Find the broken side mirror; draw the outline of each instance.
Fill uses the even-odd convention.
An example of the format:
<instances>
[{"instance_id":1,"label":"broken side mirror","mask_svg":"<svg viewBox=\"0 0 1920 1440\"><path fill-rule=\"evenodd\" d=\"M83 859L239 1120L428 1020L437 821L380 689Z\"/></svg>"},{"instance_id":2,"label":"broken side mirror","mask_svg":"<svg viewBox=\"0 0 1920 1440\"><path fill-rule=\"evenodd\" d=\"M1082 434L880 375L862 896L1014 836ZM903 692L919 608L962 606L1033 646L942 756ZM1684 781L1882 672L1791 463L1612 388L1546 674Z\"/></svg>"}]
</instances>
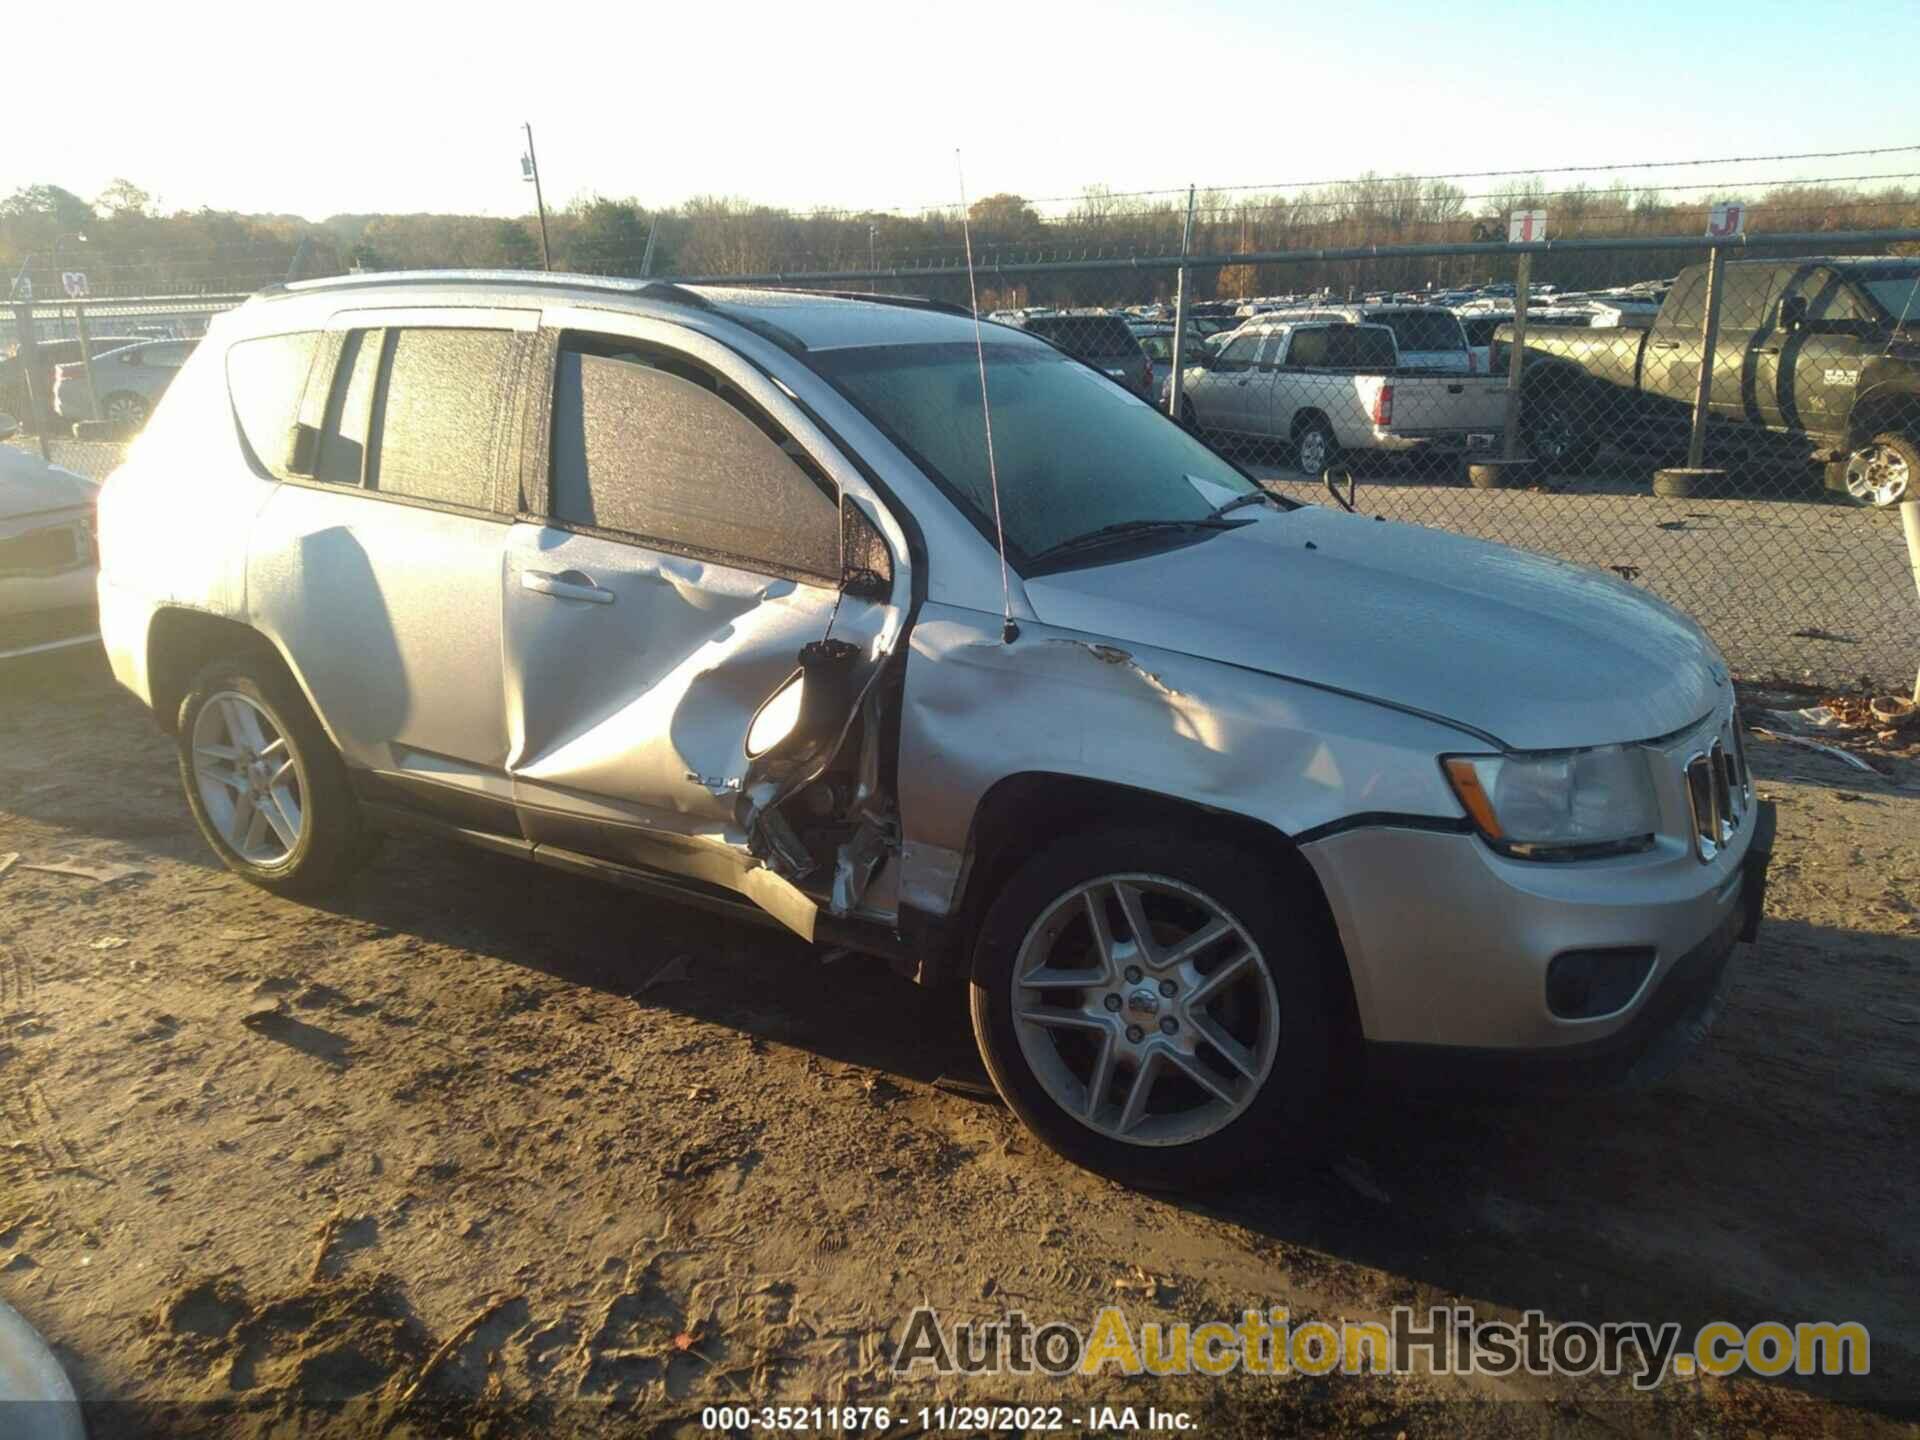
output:
<instances>
[{"instance_id":1,"label":"broken side mirror","mask_svg":"<svg viewBox=\"0 0 1920 1440\"><path fill-rule=\"evenodd\" d=\"M1779 305L1777 328L1788 333L1801 331L1806 325L1808 306L1807 298L1801 294L1783 297Z\"/></svg>"},{"instance_id":2,"label":"broken side mirror","mask_svg":"<svg viewBox=\"0 0 1920 1440\"><path fill-rule=\"evenodd\" d=\"M750 722L743 747L749 759L776 757L783 767L796 765L818 756L822 750L833 745L845 727L854 701L852 666L861 649L850 642L829 639L810 643L801 649L798 668L758 709Z\"/></svg>"}]
</instances>

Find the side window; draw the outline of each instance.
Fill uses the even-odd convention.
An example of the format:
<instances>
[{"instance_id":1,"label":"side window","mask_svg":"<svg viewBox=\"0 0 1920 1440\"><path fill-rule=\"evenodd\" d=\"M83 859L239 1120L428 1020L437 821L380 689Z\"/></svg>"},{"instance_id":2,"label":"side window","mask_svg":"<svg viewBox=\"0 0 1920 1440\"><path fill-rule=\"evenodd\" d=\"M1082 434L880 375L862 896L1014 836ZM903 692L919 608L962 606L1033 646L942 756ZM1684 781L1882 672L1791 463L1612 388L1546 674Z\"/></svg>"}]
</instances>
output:
<instances>
[{"instance_id":1,"label":"side window","mask_svg":"<svg viewBox=\"0 0 1920 1440\"><path fill-rule=\"evenodd\" d=\"M372 406L384 330L358 330L349 332L342 343L322 423L314 478L322 482L359 487L363 482L372 421Z\"/></svg>"},{"instance_id":2,"label":"side window","mask_svg":"<svg viewBox=\"0 0 1920 1440\"><path fill-rule=\"evenodd\" d=\"M292 426L298 417L303 393L320 339L319 332L307 331L242 340L230 347L226 356L226 371L232 407L248 456L255 466L278 479L287 479L286 461Z\"/></svg>"},{"instance_id":3,"label":"side window","mask_svg":"<svg viewBox=\"0 0 1920 1440\"><path fill-rule=\"evenodd\" d=\"M1293 331L1293 340L1288 363L1290 368L1323 368L1329 364L1328 351L1328 329L1323 326Z\"/></svg>"},{"instance_id":4,"label":"side window","mask_svg":"<svg viewBox=\"0 0 1920 1440\"><path fill-rule=\"evenodd\" d=\"M1704 323L1706 270L1703 265L1682 273L1659 312L1657 324L1662 331L1681 330L1698 336Z\"/></svg>"},{"instance_id":5,"label":"side window","mask_svg":"<svg viewBox=\"0 0 1920 1440\"><path fill-rule=\"evenodd\" d=\"M1779 266L1749 264L1727 266L1725 272L1727 289L1720 320L1720 336L1743 346L1749 337L1769 324L1773 311L1791 271Z\"/></svg>"},{"instance_id":6,"label":"side window","mask_svg":"<svg viewBox=\"0 0 1920 1440\"><path fill-rule=\"evenodd\" d=\"M370 484L384 493L475 509L492 509L497 461L510 410L514 335L504 330L409 328L392 332L382 386L382 414Z\"/></svg>"},{"instance_id":7,"label":"side window","mask_svg":"<svg viewBox=\"0 0 1920 1440\"><path fill-rule=\"evenodd\" d=\"M1258 335L1238 335L1224 347L1217 368L1225 370L1244 370L1251 366L1256 357L1262 337Z\"/></svg>"},{"instance_id":8,"label":"side window","mask_svg":"<svg viewBox=\"0 0 1920 1440\"><path fill-rule=\"evenodd\" d=\"M831 489L793 442L769 433L769 427L721 393L712 378L685 362L630 346L612 354L587 353L571 342L560 352L554 390L551 495L552 517L562 523L614 530L641 540L733 559L751 567L838 581L841 573L840 517ZM603 341L588 341L592 349L618 348Z\"/></svg>"}]
</instances>

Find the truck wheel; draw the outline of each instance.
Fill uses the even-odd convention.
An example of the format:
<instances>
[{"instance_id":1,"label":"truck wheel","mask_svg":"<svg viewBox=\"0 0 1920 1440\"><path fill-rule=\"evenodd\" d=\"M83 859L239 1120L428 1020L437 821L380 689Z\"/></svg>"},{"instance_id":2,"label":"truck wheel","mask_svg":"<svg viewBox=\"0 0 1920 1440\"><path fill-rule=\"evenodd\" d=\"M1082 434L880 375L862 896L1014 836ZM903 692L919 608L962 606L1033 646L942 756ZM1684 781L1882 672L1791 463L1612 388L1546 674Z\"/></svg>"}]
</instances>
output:
<instances>
[{"instance_id":1,"label":"truck wheel","mask_svg":"<svg viewBox=\"0 0 1920 1440\"><path fill-rule=\"evenodd\" d=\"M1913 438L1898 431L1879 434L1867 445L1849 455L1844 466L1845 491L1856 503L1881 508L1891 507L1916 493L1915 480L1920 474L1920 448Z\"/></svg>"},{"instance_id":2,"label":"truck wheel","mask_svg":"<svg viewBox=\"0 0 1920 1440\"><path fill-rule=\"evenodd\" d=\"M1127 1184L1166 1189L1194 1187L1246 1172L1256 1156L1302 1163L1316 1151L1330 1068L1330 1022L1322 1002L1322 972L1332 940L1314 898L1249 854L1196 836L1117 830L1057 842L1018 873L989 909L975 943L971 1005L974 1029L989 1073L1006 1103L1042 1141L1069 1160Z\"/></svg>"},{"instance_id":3,"label":"truck wheel","mask_svg":"<svg viewBox=\"0 0 1920 1440\"><path fill-rule=\"evenodd\" d=\"M1523 396L1521 436L1531 456L1549 473L1562 473L1587 468L1598 453L1599 442L1591 438L1575 415L1567 398L1561 395L1547 396L1536 391Z\"/></svg>"},{"instance_id":4,"label":"truck wheel","mask_svg":"<svg viewBox=\"0 0 1920 1440\"><path fill-rule=\"evenodd\" d=\"M1316 417L1306 422L1294 437L1296 466L1305 477L1317 479L1336 463L1339 457L1339 448L1331 427L1324 419Z\"/></svg>"},{"instance_id":5,"label":"truck wheel","mask_svg":"<svg viewBox=\"0 0 1920 1440\"><path fill-rule=\"evenodd\" d=\"M209 844L230 869L260 887L289 896L315 895L335 886L357 867L369 850L367 833L342 760L291 679L274 661L248 656L214 661L195 676L182 702L176 734L180 772L189 807Z\"/></svg>"}]
</instances>

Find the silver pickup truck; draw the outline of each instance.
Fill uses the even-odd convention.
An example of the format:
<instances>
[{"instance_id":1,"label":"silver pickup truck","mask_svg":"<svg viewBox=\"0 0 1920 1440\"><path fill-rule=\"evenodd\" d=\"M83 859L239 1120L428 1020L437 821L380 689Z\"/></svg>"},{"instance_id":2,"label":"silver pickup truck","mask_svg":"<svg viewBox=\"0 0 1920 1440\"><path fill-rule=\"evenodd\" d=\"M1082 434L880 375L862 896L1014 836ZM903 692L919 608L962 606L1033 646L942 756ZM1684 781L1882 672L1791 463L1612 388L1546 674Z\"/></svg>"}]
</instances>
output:
<instances>
[{"instance_id":1,"label":"silver pickup truck","mask_svg":"<svg viewBox=\"0 0 1920 1440\"><path fill-rule=\"evenodd\" d=\"M1243 327L1208 364L1190 369L1184 378L1181 420L1191 428L1236 439L1287 445L1301 473L1318 477L1345 452L1463 451L1495 448L1504 422L1505 378L1428 372L1402 368L1394 332L1385 325L1314 322L1258 321Z\"/></svg>"}]
</instances>

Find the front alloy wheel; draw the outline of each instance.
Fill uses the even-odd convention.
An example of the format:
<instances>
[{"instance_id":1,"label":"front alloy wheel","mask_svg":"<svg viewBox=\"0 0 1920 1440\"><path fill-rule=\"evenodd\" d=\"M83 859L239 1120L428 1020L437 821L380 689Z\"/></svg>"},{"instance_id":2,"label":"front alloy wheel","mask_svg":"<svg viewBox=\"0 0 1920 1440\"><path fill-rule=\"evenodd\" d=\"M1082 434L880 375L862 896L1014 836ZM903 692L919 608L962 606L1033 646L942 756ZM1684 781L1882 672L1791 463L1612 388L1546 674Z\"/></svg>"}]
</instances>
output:
<instances>
[{"instance_id":1,"label":"front alloy wheel","mask_svg":"<svg viewBox=\"0 0 1920 1440\"><path fill-rule=\"evenodd\" d=\"M993 1084L1014 1112L1047 1145L1071 1161L1126 1183L1164 1189L1196 1187L1250 1172L1264 1161L1302 1163L1319 1150L1339 1007L1324 999L1344 964L1317 889L1281 856L1250 852L1197 831L1114 830L1057 837L1006 881L982 920L973 948L971 1002L974 1030Z\"/></svg>"},{"instance_id":2,"label":"front alloy wheel","mask_svg":"<svg viewBox=\"0 0 1920 1440\"><path fill-rule=\"evenodd\" d=\"M1091 879L1060 896L1029 933L1015 964L1013 1011L1021 1052L1053 1103L1100 1135L1138 1145L1176 1145L1209 1136L1243 1114L1271 1072L1277 1042L1278 999L1260 947L1232 915L1211 897L1164 875L1126 874Z\"/></svg>"}]
</instances>

